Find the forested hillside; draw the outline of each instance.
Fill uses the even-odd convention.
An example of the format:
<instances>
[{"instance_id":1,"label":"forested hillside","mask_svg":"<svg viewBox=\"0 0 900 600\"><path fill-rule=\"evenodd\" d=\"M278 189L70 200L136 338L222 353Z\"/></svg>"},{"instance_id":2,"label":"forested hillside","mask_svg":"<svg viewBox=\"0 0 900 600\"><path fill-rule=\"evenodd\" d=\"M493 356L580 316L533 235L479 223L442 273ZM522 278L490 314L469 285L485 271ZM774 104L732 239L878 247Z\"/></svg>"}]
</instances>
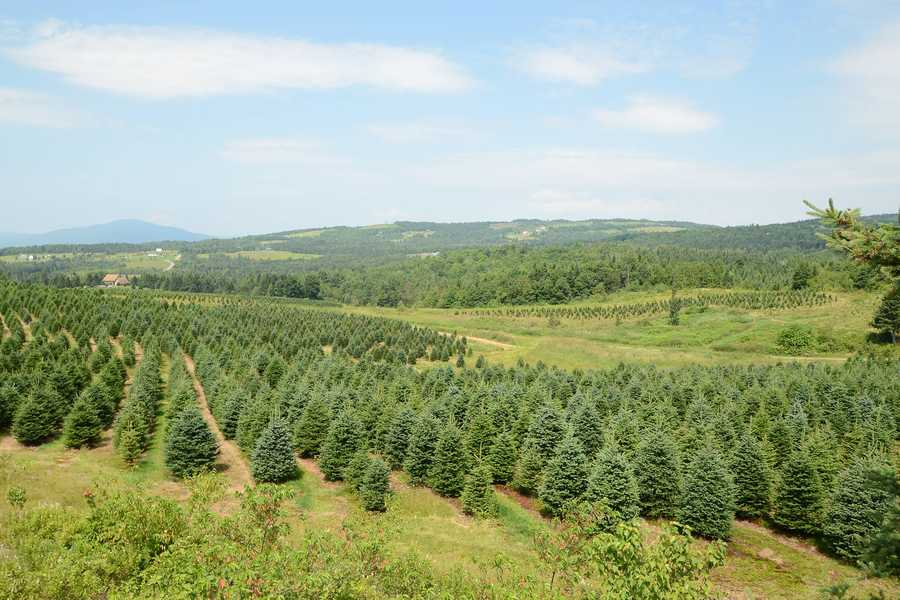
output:
<instances>
[{"instance_id":1,"label":"forested hillside","mask_svg":"<svg viewBox=\"0 0 900 600\"><path fill-rule=\"evenodd\" d=\"M812 283L823 289L862 288L879 285L878 272L842 262L824 248L816 221L763 226L719 228L672 222L593 221L569 222L520 221L509 223L442 224L406 223L365 228L336 228L166 246L166 254L153 261L144 256L146 248L129 249L127 245L46 248L31 261L9 251L0 258L0 269L20 280L41 282L60 287L96 286L105 272L128 272L139 286L174 291L241 293L327 300L384 306L408 305L446 307L566 302L628 289L695 287L785 289L795 285L794 273L804 271L802 287Z\"/></svg>"}]
</instances>

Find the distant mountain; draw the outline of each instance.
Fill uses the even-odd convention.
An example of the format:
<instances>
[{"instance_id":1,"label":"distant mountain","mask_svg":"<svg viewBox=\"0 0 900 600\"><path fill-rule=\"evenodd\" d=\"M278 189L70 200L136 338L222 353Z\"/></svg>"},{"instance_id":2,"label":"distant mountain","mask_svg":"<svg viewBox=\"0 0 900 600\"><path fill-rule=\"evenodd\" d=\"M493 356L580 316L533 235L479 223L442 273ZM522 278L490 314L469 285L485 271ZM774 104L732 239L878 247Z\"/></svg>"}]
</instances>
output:
<instances>
[{"instance_id":1,"label":"distant mountain","mask_svg":"<svg viewBox=\"0 0 900 600\"><path fill-rule=\"evenodd\" d=\"M197 241L209 239L209 236L174 227L160 225L135 219L125 219L108 223L75 228L60 229L41 234L32 234L0 233L0 247L12 247L39 246L63 244L92 244L125 243L136 244L159 241Z\"/></svg>"}]
</instances>

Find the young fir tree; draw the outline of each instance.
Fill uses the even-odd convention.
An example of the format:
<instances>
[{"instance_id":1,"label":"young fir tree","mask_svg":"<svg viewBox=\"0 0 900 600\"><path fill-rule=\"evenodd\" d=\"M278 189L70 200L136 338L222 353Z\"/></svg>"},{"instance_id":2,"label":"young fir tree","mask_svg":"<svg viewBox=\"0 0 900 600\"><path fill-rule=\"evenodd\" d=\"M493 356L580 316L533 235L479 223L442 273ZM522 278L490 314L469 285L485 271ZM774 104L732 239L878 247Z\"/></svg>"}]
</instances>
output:
<instances>
[{"instance_id":1,"label":"young fir tree","mask_svg":"<svg viewBox=\"0 0 900 600\"><path fill-rule=\"evenodd\" d=\"M331 412L325 399L321 394L314 394L303 410L302 414L293 431L293 446L303 458L311 458L319 455L321 448L329 429L331 418Z\"/></svg>"},{"instance_id":2,"label":"young fir tree","mask_svg":"<svg viewBox=\"0 0 900 600\"><path fill-rule=\"evenodd\" d=\"M388 465L393 469L400 469L406 456L412 432L416 422L415 413L410 409L405 407L396 413L389 428L384 444L384 457Z\"/></svg>"},{"instance_id":3,"label":"young fir tree","mask_svg":"<svg viewBox=\"0 0 900 600\"><path fill-rule=\"evenodd\" d=\"M651 433L638 447L635 462L635 474L638 484L642 514L650 518L671 517L676 513L679 499L681 482L679 462L673 441L667 433L660 431Z\"/></svg>"},{"instance_id":4,"label":"young fir tree","mask_svg":"<svg viewBox=\"0 0 900 600\"><path fill-rule=\"evenodd\" d=\"M17 409L20 403L20 390L18 386L11 381L0 383L0 430L4 429L12 423Z\"/></svg>"},{"instance_id":5,"label":"young fir tree","mask_svg":"<svg viewBox=\"0 0 900 600\"><path fill-rule=\"evenodd\" d=\"M83 391L80 397L84 396L90 403L101 423L101 428L109 427L113 423L120 400L122 392L123 381L117 381L113 384L115 388L106 386L102 384L93 384Z\"/></svg>"},{"instance_id":6,"label":"young fir tree","mask_svg":"<svg viewBox=\"0 0 900 600\"><path fill-rule=\"evenodd\" d=\"M240 448L246 453L253 453L259 438L269 425L272 417L271 407L262 395L258 394L242 411L239 418L235 438Z\"/></svg>"},{"instance_id":7,"label":"young fir tree","mask_svg":"<svg viewBox=\"0 0 900 600\"><path fill-rule=\"evenodd\" d=\"M380 512L386 510L386 501L387 497L390 492L390 469L385 462L377 458L370 460L359 485L359 493L362 505L365 510Z\"/></svg>"},{"instance_id":8,"label":"young fir tree","mask_svg":"<svg viewBox=\"0 0 900 600\"><path fill-rule=\"evenodd\" d=\"M246 400L246 396L242 389L237 387L228 391L224 397L220 400L222 409L215 411L216 419L219 425L224 438L231 440L236 436L239 418Z\"/></svg>"},{"instance_id":9,"label":"young fir tree","mask_svg":"<svg viewBox=\"0 0 900 600\"><path fill-rule=\"evenodd\" d=\"M433 462L429 472L429 485L440 495L450 497L458 497L462 491L464 484L467 464L467 460L463 444L463 437L458 427L453 422L446 422L439 435L435 446Z\"/></svg>"},{"instance_id":10,"label":"young fir tree","mask_svg":"<svg viewBox=\"0 0 900 600\"><path fill-rule=\"evenodd\" d=\"M786 422L783 418L778 418L773 421L768 434L768 441L772 448L774 462L776 467L781 468L790 456L795 446L795 442L792 437L791 432Z\"/></svg>"},{"instance_id":11,"label":"young fir tree","mask_svg":"<svg viewBox=\"0 0 900 600\"><path fill-rule=\"evenodd\" d=\"M631 520L639 515L640 509L640 502L637 484L632 470L624 456L614 448L604 448L598 455L588 480L588 485L585 495L585 499L592 502L603 502L623 521Z\"/></svg>"},{"instance_id":12,"label":"young fir tree","mask_svg":"<svg viewBox=\"0 0 900 600\"><path fill-rule=\"evenodd\" d=\"M629 461L633 461L640 443L640 434L634 413L627 409L622 408L615 416L612 421L611 428L611 436L612 440Z\"/></svg>"},{"instance_id":13,"label":"young fir tree","mask_svg":"<svg viewBox=\"0 0 900 600\"><path fill-rule=\"evenodd\" d=\"M856 458L838 476L824 515L822 533L828 546L839 556L852 560L857 560L862 556L881 527L882 523L892 504L892 496L872 477L873 473L880 471L885 466L871 459Z\"/></svg>"},{"instance_id":14,"label":"young fir tree","mask_svg":"<svg viewBox=\"0 0 900 600\"><path fill-rule=\"evenodd\" d=\"M362 483L365 474L372 460L367 450L361 448L353 456L344 471L344 481L354 490L358 492Z\"/></svg>"},{"instance_id":15,"label":"young fir tree","mask_svg":"<svg viewBox=\"0 0 900 600\"><path fill-rule=\"evenodd\" d=\"M138 427L132 423L122 427L118 434L116 448L117 452L126 464L131 465L135 465L143 450L144 436Z\"/></svg>"},{"instance_id":16,"label":"young fir tree","mask_svg":"<svg viewBox=\"0 0 900 600\"><path fill-rule=\"evenodd\" d=\"M63 425L63 442L67 448L79 448L83 446L93 446L99 441L102 430L101 420L90 397L82 393L76 401L66 418Z\"/></svg>"},{"instance_id":17,"label":"young fir tree","mask_svg":"<svg viewBox=\"0 0 900 600\"><path fill-rule=\"evenodd\" d=\"M12 428L12 433L16 440L25 445L37 445L44 442L57 432L55 410L45 402L45 395L35 392L28 396L26 400L19 405L14 418Z\"/></svg>"},{"instance_id":18,"label":"young fir tree","mask_svg":"<svg viewBox=\"0 0 900 600\"><path fill-rule=\"evenodd\" d=\"M556 408L549 404L544 404L539 408L530 425L527 439L537 452L544 464L555 456L557 447L564 437L565 429L562 416Z\"/></svg>"},{"instance_id":19,"label":"young fir tree","mask_svg":"<svg viewBox=\"0 0 900 600\"><path fill-rule=\"evenodd\" d=\"M517 462L511 484L513 488L523 494L531 496L535 495L541 486L543 475L543 461L541 456L535 445L529 442L526 445Z\"/></svg>"},{"instance_id":20,"label":"young fir tree","mask_svg":"<svg viewBox=\"0 0 900 600\"><path fill-rule=\"evenodd\" d=\"M294 455L289 434L285 425L278 419L273 419L259 438L251 456L251 469L254 479L259 483L279 483L297 478L300 474Z\"/></svg>"},{"instance_id":21,"label":"young fir tree","mask_svg":"<svg viewBox=\"0 0 900 600\"><path fill-rule=\"evenodd\" d=\"M794 451L784 464L779 489L777 493L773 518L776 523L786 529L811 535L817 535L821 520L823 493L815 462L804 446Z\"/></svg>"},{"instance_id":22,"label":"young fir tree","mask_svg":"<svg viewBox=\"0 0 900 600\"><path fill-rule=\"evenodd\" d=\"M732 470L735 489L736 511L741 517L753 519L763 517L769 514L771 508L772 488L772 476L762 446L756 438L749 434L745 434L742 438L734 453L732 461Z\"/></svg>"},{"instance_id":23,"label":"young fir tree","mask_svg":"<svg viewBox=\"0 0 900 600\"><path fill-rule=\"evenodd\" d=\"M893 344L897 344L897 339L900 334L900 284L893 287L883 298L872 320L872 326L887 334Z\"/></svg>"},{"instance_id":24,"label":"young fir tree","mask_svg":"<svg viewBox=\"0 0 900 600\"><path fill-rule=\"evenodd\" d=\"M343 479L345 469L356 452L363 447L359 423L354 414L349 410L344 410L335 417L330 426L322 447L319 462L319 466L324 476L327 481L338 481Z\"/></svg>"},{"instance_id":25,"label":"young fir tree","mask_svg":"<svg viewBox=\"0 0 900 600\"><path fill-rule=\"evenodd\" d=\"M469 460L473 461L479 461L484 457L488 455L492 447L494 438L496 437L495 427L488 413L483 410L479 410L475 416L470 421L464 437L464 443Z\"/></svg>"},{"instance_id":26,"label":"young fir tree","mask_svg":"<svg viewBox=\"0 0 900 600\"><path fill-rule=\"evenodd\" d=\"M461 499L464 513L477 517L489 517L494 515L496 511L496 500L491 482L492 476L490 467L484 462L480 462L475 467L466 477Z\"/></svg>"},{"instance_id":27,"label":"young fir tree","mask_svg":"<svg viewBox=\"0 0 900 600\"><path fill-rule=\"evenodd\" d=\"M587 487L588 474L587 469L587 461L580 443L573 433L569 432L558 446L555 456L547 463L539 492L539 498L543 505L543 511L552 516L561 516L565 514L568 507L582 495Z\"/></svg>"},{"instance_id":28,"label":"young fir tree","mask_svg":"<svg viewBox=\"0 0 900 600\"><path fill-rule=\"evenodd\" d=\"M587 399L583 399L579 404L574 413L572 421L572 425L574 429L575 435L581 443L585 453L588 458L594 457L601 447L603 443L603 434L602 421L598 412L593 402Z\"/></svg>"},{"instance_id":29,"label":"young fir tree","mask_svg":"<svg viewBox=\"0 0 900 600\"><path fill-rule=\"evenodd\" d=\"M437 419L430 415L422 414L412 430L406 456L404 460L404 468L409 474L413 485L423 485L427 483L429 474L433 461L440 425Z\"/></svg>"},{"instance_id":30,"label":"young fir tree","mask_svg":"<svg viewBox=\"0 0 900 600\"><path fill-rule=\"evenodd\" d=\"M196 405L186 405L177 414L174 421L170 423L166 433L165 462L170 471L176 476L182 478L192 476L200 472L211 468L218 453L218 444L216 438L206 423Z\"/></svg>"},{"instance_id":31,"label":"young fir tree","mask_svg":"<svg viewBox=\"0 0 900 600\"><path fill-rule=\"evenodd\" d=\"M494 483L505 484L509 483L512 479L514 474L516 461L516 446L513 438L511 432L503 431L496 439L487 458L487 463L490 469Z\"/></svg>"},{"instance_id":32,"label":"young fir tree","mask_svg":"<svg viewBox=\"0 0 900 600\"><path fill-rule=\"evenodd\" d=\"M880 528L872 537L868 547L861 558L873 572L879 576L900 576L900 480L894 468L887 468L875 473L870 473L870 477L893 501L885 512Z\"/></svg>"},{"instance_id":33,"label":"young fir tree","mask_svg":"<svg viewBox=\"0 0 900 600\"><path fill-rule=\"evenodd\" d=\"M690 526L695 534L711 539L727 539L734 517L734 494L731 479L723 460L717 448L712 443L699 450L690 463L685 474L680 505L677 518L680 523Z\"/></svg>"}]
</instances>

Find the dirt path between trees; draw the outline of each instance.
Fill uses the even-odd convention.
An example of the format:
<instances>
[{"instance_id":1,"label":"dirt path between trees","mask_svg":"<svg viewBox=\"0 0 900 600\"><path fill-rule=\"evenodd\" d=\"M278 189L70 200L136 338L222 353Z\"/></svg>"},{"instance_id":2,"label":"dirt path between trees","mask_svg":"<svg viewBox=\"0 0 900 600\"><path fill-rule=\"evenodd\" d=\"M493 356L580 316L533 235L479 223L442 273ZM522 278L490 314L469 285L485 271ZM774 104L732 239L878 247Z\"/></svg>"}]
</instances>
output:
<instances>
[{"instance_id":1,"label":"dirt path between trees","mask_svg":"<svg viewBox=\"0 0 900 600\"><path fill-rule=\"evenodd\" d=\"M196 374L196 366L192 357L184 353L186 366L192 378L194 387L203 417L215 436L219 445L219 451L218 462L225 465L224 473L230 483L231 488L236 491L242 491L244 487L253 484L249 468L240 450L233 441L225 439L209 408L204 388Z\"/></svg>"},{"instance_id":2,"label":"dirt path between trees","mask_svg":"<svg viewBox=\"0 0 900 600\"><path fill-rule=\"evenodd\" d=\"M317 478L323 487L335 489L339 487L338 482L330 482L325 480L324 476L315 460L306 458L302 458L298 456L296 459L298 465L302 471L309 473Z\"/></svg>"},{"instance_id":3,"label":"dirt path between trees","mask_svg":"<svg viewBox=\"0 0 900 600\"><path fill-rule=\"evenodd\" d=\"M465 337L468 341L472 341L494 346L504 349L512 349L516 347L514 344L507 343L480 337L473 336L457 332L456 337ZM443 335L448 336L452 336L453 334L449 332L438 332Z\"/></svg>"}]
</instances>

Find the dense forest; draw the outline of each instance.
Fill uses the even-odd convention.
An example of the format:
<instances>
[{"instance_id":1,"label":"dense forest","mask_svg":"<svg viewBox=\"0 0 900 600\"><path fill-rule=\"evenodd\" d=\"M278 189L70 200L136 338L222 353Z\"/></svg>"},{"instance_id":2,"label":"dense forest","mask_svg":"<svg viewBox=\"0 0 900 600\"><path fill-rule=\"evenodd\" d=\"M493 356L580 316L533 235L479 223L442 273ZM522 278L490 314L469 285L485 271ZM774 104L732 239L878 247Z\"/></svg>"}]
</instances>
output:
<instances>
[{"instance_id":1,"label":"dense forest","mask_svg":"<svg viewBox=\"0 0 900 600\"><path fill-rule=\"evenodd\" d=\"M244 258L215 258L215 267L185 256L176 269L143 273L132 278L136 286L171 291L248 294L329 300L343 303L384 306L411 305L439 307L463 307L562 303L627 290L704 287L779 290L813 286L823 289L849 289L874 287L882 280L876 270L844 261L825 251L804 255L789 251L703 250L675 247L643 248L607 243L538 247L518 245L453 251L429 257L385 261L379 264L325 269L316 261L297 260L261 261ZM50 261L30 264L17 271L17 280L36 281L58 287L97 286L104 272L74 273L53 270L62 264Z\"/></svg>"}]
</instances>

